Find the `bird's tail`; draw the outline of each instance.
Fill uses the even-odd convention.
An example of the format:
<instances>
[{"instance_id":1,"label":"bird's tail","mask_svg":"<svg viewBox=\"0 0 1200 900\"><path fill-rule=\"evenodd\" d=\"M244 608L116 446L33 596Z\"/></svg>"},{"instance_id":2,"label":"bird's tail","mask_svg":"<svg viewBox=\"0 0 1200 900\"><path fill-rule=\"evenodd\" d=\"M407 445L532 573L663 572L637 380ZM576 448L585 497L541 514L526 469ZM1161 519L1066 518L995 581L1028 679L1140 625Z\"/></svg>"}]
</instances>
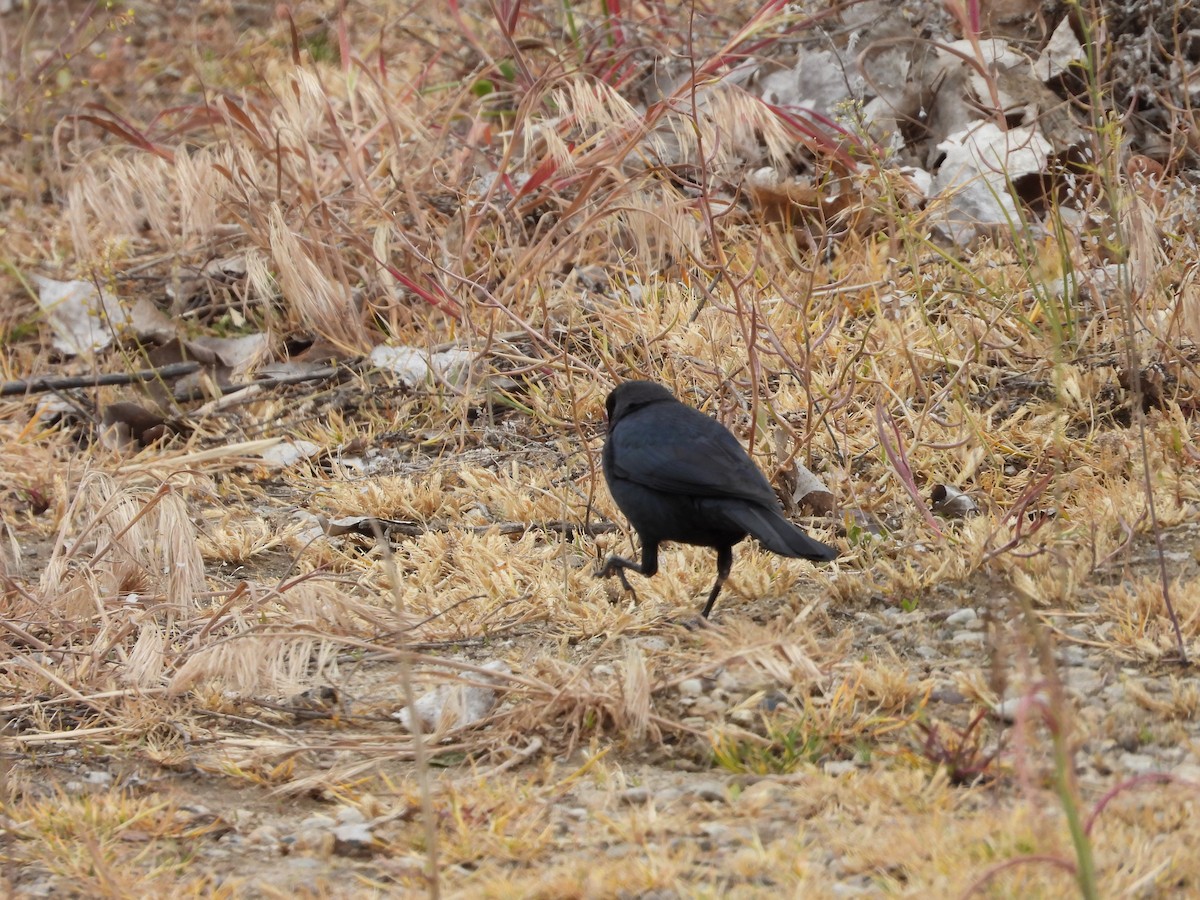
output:
<instances>
[{"instance_id":1,"label":"bird's tail","mask_svg":"<svg viewBox=\"0 0 1200 900\"><path fill-rule=\"evenodd\" d=\"M800 528L787 521L780 513L763 507L739 501L728 504L723 511L728 518L746 531L773 552L784 556L819 561L833 560L838 555L835 549L811 537Z\"/></svg>"}]
</instances>

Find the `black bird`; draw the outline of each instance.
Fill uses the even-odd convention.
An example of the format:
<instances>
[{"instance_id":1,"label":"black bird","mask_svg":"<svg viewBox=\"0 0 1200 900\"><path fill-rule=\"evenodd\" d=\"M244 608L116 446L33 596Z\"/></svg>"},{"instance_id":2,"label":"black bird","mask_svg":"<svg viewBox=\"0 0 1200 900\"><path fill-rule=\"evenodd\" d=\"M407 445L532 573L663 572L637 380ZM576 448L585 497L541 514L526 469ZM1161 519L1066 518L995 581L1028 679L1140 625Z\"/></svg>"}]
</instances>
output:
<instances>
[{"instance_id":1,"label":"black bird","mask_svg":"<svg viewBox=\"0 0 1200 900\"><path fill-rule=\"evenodd\" d=\"M667 388L653 382L629 381L618 385L607 397L608 434L603 453L603 471L612 496L638 534L643 546L641 564L613 555L607 558L598 577L619 576L625 589L636 595L624 574L627 568L648 577L657 573L659 544L667 540L717 549L717 577L700 616L707 618L733 564L732 546L751 534L770 550L786 557L831 561L838 553L786 520L772 487L731 432L711 417L680 402Z\"/></svg>"}]
</instances>

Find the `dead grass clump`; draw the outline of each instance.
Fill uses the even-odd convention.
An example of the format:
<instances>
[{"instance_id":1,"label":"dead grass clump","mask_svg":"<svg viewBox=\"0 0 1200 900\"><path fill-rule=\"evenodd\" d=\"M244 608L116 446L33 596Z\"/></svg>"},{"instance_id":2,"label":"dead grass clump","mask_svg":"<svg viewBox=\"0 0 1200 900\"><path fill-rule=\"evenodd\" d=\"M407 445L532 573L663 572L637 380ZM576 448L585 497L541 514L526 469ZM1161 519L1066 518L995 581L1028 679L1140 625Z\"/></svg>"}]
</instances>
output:
<instances>
[{"instance_id":1,"label":"dead grass clump","mask_svg":"<svg viewBox=\"0 0 1200 900\"><path fill-rule=\"evenodd\" d=\"M908 132L933 132L946 109L1014 136L1054 118L1037 104L1002 109L990 35L955 13L956 46L983 88L921 83L924 62L894 73L914 108L881 132L856 102L816 113L807 97L768 101L761 79L787 80L805 55L862 44L864 57L947 50L872 5L427 4L397 24L393 4L139 6L128 19L90 6L64 36L36 3L24 15L22 40L0 46L5 123L21 138L0 149L9 302L3 306L3 361L12 396L31 396L33 375L78 375L85 387L56 387L67 413L24 400L0 408L3 738L38 775L36 752L103 751L127 759L135 745L162 768L221 773L241 785L370 807L384 821L363 867L412 891L429 889L427 863L452 892L570 896L618 892L824 895L835 886L934 897L976 892L1056 896L1098 882L1131 892L1194 887L1183 819L1112 813L1083 826L1098 791L1072 780L1098 756L1115 773L1129 752L1115 736L1110 656L1130 670L1186 648L1174 645L1167 598L1176 598L1182 635L1194 643L1192 549L1177 551L1169 579L1148 574L1147 535L1175 527L1194 544L1198 317L1194 265L1196 194L1173 178L1191 138L1162 135L1163 161L1131 157L1098 11L1076 10L1059 34L1080 52L1052 86L1054 112L1083 109L1069 148L1003 190L1011 220L979 228L970 245L941 229L956 200L917 185L934 168ZM815 523L844 555L822 570L740 546L729 602L715 628L689 633L672 626L708 585L711 550L672 547L638 603L593 578L593 560L630 540L599 476L604 397L615 381L646 376L728 425L779 485L801 461L827 481L836 509ZM48 848L44 869L98 894L119 892L118 868L191 884L154 850L139 862L123 852L121 817L152 823L128 834L156 847L183 834L134 795ZM71 357L56 349L27 271L48 269L154 306L174 339L119 328L110 349ZM1182 676L1162 691L1130 687L1129 703L1166 723L1157 765L1186 765L1196 693ZM94 441L106 404L129 395L188 425L133 450ZM90 375L204 358L188 384L90 387ZM1020 701L1016 751L995 757L1001 728L977 710ZM980 515L961 519L934 509L940 487L964 490ZM988 629L955 644L950 614L977 611ZM249 340L257 350L229 363L203 339ZM15 795L9 830L52 813ZM311 442L302 462L262 456L274 445ZM392 366L370 350L409 352L427 371ZM115 40L103 59L80 53L110 24ZM431 711L422 743L396 714ZM478 717L466 715L471 690L488 692ZM97 817L70 798L55 798L83 820ZM40 865L20 840L18 867Z\"/></svg>"},{"instance_id":2,"label":"dead grass clump","mask_svg":"<svg viewBox=\"0 0 1200 900\"><path fill-rule=\"evenodd\" d=\"M182 499L167 487L159 490L120 488L112 478L95 471L84 478L61 523L54 551L41 578L37 601L39 625L52 630L53 641L105 649L97 663L113 650L119 654L121 679L142 687L159 683L164 671L165 655L177 623L193 616L205 585L203 564Z\"/></svg>"},{"instance_id":3,"label":"dead grass clump","mask_svg":"<svg viewBox=\"0 0 1200 900\"><path fill-rule=\"evenodd\" d=\"M1106 631L1106 637L1115 650L1131 658L1161 659L1171 654L1175 638L1170 616L1164 604L1161 580L1156 573L1097 590L1097 601L1106 620L1114 625ZM1193 588L1195 578L1177 581L1171 585L1171 595L1175 600L1175 610L1185 637L1192 641L1200 630L1200 599Z\"/></svg>"},{"instance_id":4,"label":"dead grass clump","mask_svg":"<svg viewBox=\"0 0 1200 900\"><path fill-rule=\"evenodd\" d=\"M5 803L8 821L19 824L9 833L10 845L5 852L10 870L22 873L9 888L35 890L41 879L53 876L91 896L176 895L194 878L188 856L178 851L178 845L205 835L216 835L228 829L228 824L206 813L198 815L176 796L157 794L138 796L118 790L73 794L32 790ZM205 878L192 886L198 888Z\"/></svg>"}]
</instances>

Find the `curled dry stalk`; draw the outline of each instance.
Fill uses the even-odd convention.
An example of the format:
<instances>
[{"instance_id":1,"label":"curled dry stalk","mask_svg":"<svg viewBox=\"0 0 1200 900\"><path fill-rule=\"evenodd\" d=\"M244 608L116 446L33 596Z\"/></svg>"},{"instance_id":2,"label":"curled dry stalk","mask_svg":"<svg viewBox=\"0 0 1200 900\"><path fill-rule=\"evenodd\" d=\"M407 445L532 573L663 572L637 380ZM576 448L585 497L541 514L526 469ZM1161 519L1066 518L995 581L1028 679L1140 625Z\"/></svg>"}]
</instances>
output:
<instances>
[{"instance_id":1,"label":"curled dry stalk","mask_svg":"<svg viewBox=\"0 0 1200 900\"><path fill-rule=\"evenodd\" d=\"M1102 64L1099 54L1104 42L1103 19L1098 15L1081 17L1086 55L1085 73L1099 168L1100 188L1110 207L1114 246L1123 252L1124 259L1117 269L1117 293L1119 297L1125 364L1129 375L1131 416L1137 431L1146 508L1155 544L1163 603L1172 626L1180 663L1186 666L1189 662L1186 644L1171 594L1162 534L1154 496L1144 403L1141 356L1137 343L1138 305L1144 301L1155 280L1158 259L1157 234L1140 205L1137 197L1121 174L1122 135L1119 124L1109 113L1099 78Z\"/></svg>"},{"instance_id":2,"label":"curled dry stalk","mask_svg":"<svg viewBox=\"0 0 1200 900\"><path fill-rule=\"evenodd\" d=\"M1091 836L1082 816L1078 784L1076 779L1068 717L1069 705L1056 665L1049 631L1045 628L1034 606L1033 598L1018 590L1017 599L1029 638L1033 644L1042 678L1033 694L1043 693L1045 697L1036 699L1028 705L1038 712L1051 737L1053 766L1051 777L1053 788L1065 816L1075 856L1074 862L1055 856L1029 856L1007 861L990 870L970 887L966 895L973 894L1003 869L1025 862L1045 862L1062 867L1073 873L1081 895L1086 900L1099 900L1100 895Z\"/></svg>"},{"instance_id":3,"label":"curled dry stalk","mask_svg":"<svg viewBox=\"0 0 1200 900\"><path fill-rule=\"evenodd\" d=\"M1135 277L1132 268L1148 261L1139 258L1126 239L1130 202L1137 202L1116 179L1115 173L1111 173L1114 180L1106 184L1115 210L1114 221L1120 245L1126 247L1130 258L1118 270L1118 277L1126 366L1129 373L1131 413L1137 432L1146 510L1154 540L1163 603L1172 626L1178 653L1178 662L1185 666L1189 665L1189 656L1178 616L1171 595L1163 538L1155 501L1142 386L1142 364L1136 338L1136 306L1146 290L1143 279Z\"/></svg>"},{"instance_id":4,"label":"curled dry stalk","mask_svg":"<svg viewBox=\"0 0 1200 900\"><path fill-rule=\"evenodd\" d=\"M881 446L894 472L920 512L926 523L939 538L945 538L944 533L926 504L921 497L898 427L893 419L884 409L882 403L877 403L875 410L875 421Z\"/></svg>"},{"instance_id":5,"label":"curled dry stalk","mask_svg":"<svg viewBox=\"0 0 1200 900\"><path fill-rule=\"evenodd\" d=\"M428 892L431 900L436 900L440 895L440 868L438 852L438 834L436 813L433 804L433 792L429 761L429 752L426 746L421 717L417 710L411 660L409 653L398 653L397 658L402 690L410 713L409 724L411 728L415 770L420 792L423 824L425 829ZM403 602L400 592L401 579L388 538L375 523L375 539L381 553L390 582L397 611Z\"/></svg>"}]
</instances>

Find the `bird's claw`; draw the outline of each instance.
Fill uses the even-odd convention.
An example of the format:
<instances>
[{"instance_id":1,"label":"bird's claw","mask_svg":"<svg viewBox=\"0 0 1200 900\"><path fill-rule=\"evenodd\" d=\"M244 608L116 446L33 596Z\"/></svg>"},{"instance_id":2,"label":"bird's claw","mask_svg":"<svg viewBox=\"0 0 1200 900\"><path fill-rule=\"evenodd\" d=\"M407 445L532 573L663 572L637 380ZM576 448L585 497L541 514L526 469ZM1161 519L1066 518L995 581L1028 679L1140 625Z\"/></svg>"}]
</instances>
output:
<instances>
[{"instance_id":1,"label":"bird's claw","mask_svg":"<svg viewBox=\"0 0 1200 900\"><path fill-rule=\"evenodd\" d=\"M631 596L636 603L640 603L640 599L639 599L635 589L633 587L628 581L622 569L619 573L620 579L624 588Z\"/></svg>"},{"instance_id":2,"label":"bird's claw","mask_svg":"<svg viewBox=\"0 0 1200 900\"><path fill-rule=\"evenodd\" d=\"M635 590L628 580L625 571L624 561L615 556L610 556L595 574L596 578L608 578L615 574L619 579L624 589L631 595L635 602L640 602ZM616 603L616 597L611 601Z\"/></svg>"}]
</instances>

